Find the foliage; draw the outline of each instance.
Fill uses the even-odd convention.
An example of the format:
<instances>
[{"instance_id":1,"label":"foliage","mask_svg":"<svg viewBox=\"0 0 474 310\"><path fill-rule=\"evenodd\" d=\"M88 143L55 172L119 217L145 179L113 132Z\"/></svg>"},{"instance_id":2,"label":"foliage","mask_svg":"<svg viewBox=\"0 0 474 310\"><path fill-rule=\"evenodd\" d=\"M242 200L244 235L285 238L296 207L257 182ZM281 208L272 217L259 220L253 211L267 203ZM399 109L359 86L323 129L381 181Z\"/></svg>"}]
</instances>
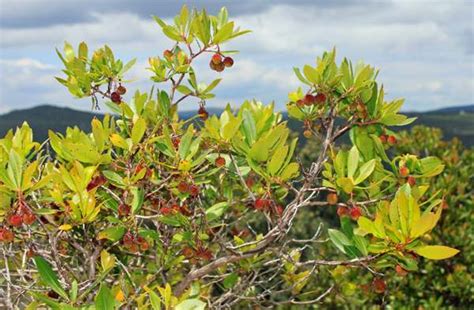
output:
<instances>
[{"instance_id":1,"label":"foliage","mask_svg":"<svg viewBox=\"0 0 474 310\"><path fill-rule=\"evenodd\" d=\"M377 294L370 289L375 276L368 272L364 275L348 269L339 269L341 280L344 284L335 298L325 298L326 306L343 307L348 304L357 305L377 304L390 306L396 309L403 308L411 309L421 307L428 309L436 308L463 307L473 302L472 298L474 290L472 278L473 254L473 233L468 224L473 221L473 192L472 183L474 156L472 149L466 148L456 139L444 141L440 130L423 126L416 126L409 131L402 131L397 136L399 141L390 152L397 154L410 153L419 156L435 156L441 159L446 166L444 171L436 178L431 179L428 195L433 195L440 191L439 195L443 198L443 214L438 225L433 229L432 234L423 236L424 239L433 243L443 243L452 245L461 250L462 255L457 255L451 260L441 264L430 260L418 260L419 270L414 272L399 268L387 273L385 278L387 289L386 294ZM318 219L330 227L338 224L334 219L334 213L324 208L303 210L297 220L300 226L295 233L298 238L310 238L308 231L314 225L312 221ZM303 162L310 163L320 146L309 140L300 153ZM317 250L334 256L337 251L335 247L321 245ZM324 282L330 282L331 278L327 277Z\"/></svg>"},{"instance_id":2,"label":"foliage","mask_svg":"<svg viewBox=\"0 0 474 310\"><path fill-rule=\"evenodd\" d=\"M1 288L8 306L35 307L42 305L57 309L132 307L142 309L202 309L208 306L217 308L243 304L263 306L318 303L335 289L337 280L322 293L307 288L314 287L320 266L350 266L363 268L376 275L399 266L405 270L417 270L417 256L443 260L457 254L458 250L442 245L433 245L422 238L440 220L442 198L435 192L428 192L430 182L444 167L440 160L432 156L400 155L390 159L385 150L397 140L388 127L408 124L414 120L399 113L403 100L385 101L383 88L375 82L377 71L364 63L354 66L346 59L336 65L334 50L318 57L315 67L308 65L294 71L305 86L289 94L288 115L303 122L306 137L320 140L322 146L317 158L304 168L293 157L298 140L291 138L287 124L273 106L246 100L236 112L227 107L221 115L209 117L205 104L221 79L216 79L208 84L198 83L193 61L200 55L212 54L209 67L218 73L234 64L229 52L221 49L223 43L247 33L236 28L224 9L216 16L183 8L172 25L155 18L163 33L174 42L173 48L164 52L164 56L150 59L151 80L161 87L146 93L136 91L127 103L124 75L134 61L123 64L106 45L89 55L86 43L79 43L78 53L66 42L63 54L58 53L65 66L65 78L57 78L74 97L90 97L94 106L98 106L100 95L117 118L107 115L101 120L93 119L90 134L70 127L65 134L50 132L48 142L42 145L34 142L32 130L27 124L8 133L0 142L0 207L3 224L0 233L5 281ZM294 240L289 233L297 223L293 220L301 209L324 205L337 205L342 227L328 231L332 243L341 251L342 260L309 256L306 250L318 241L318 234L309 240ZM180 120L177 113L179 103L191 98L199 100L198 116L189 120ZM334 142L347 132L354 144L349 151L334 148ZM385 291L385 281L378 279L373 283L377 292ZM341 126L335 124L336 117L345 120Z\"/></svg>"}]
</instances>

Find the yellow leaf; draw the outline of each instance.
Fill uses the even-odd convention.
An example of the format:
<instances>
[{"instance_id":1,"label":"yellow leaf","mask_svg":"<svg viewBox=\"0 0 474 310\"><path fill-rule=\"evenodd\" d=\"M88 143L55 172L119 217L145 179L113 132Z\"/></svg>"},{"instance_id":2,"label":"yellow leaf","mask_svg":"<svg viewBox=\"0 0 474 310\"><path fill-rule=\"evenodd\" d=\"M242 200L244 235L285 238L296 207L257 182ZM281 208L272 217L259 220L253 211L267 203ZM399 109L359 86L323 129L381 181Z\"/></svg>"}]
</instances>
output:
<instances>
[{"instance_id":1,"label":"yellow leaf","mask_svg":"<svg viewBox=\"0 0 474 310\"><path fill-rule=\"evenodd\" d=\"M128 149L129 147L129 146L124 138L117 134L112 134L110 137L110 139L113 145L124 149Z\"/></svg>"},{"instance_id":2,"label":"yellow leaf","mask_svg":"<svg viewBox=\"0 0 474 310\"><path fill-rule=\"evenodd\" d=\"M102 250L100 254L101 260L101 265L104 271L106 271L114 267L115 263L115 257L107 252L106 250Z\"/></svg>"},{"instance_id":3,"label":"yellow leaf","mask_svg":"<svg viewBox=\"0 0 474 310\"><path fill-rule=\"evenodd\" d=\"M411 227L410 237L413 238L417 238L417 237L422 235L427 232L431 229L433 228L436 218L435 214L434 214L430 212L424 214L415 222L414 223L412 229Z\"/></svg>"},{"instance_id":4,"label":"yellow leaf","mask_svg":"<svg viewBox=\"0 0 474 310\"><path fill-rule=\"evenodd\" d=\"M72 229L72 226L69 224L64 224L60 226L59 225L58 229L64 231L68 231Z\"/></svg>"},{"instance_id":5,"label":"yellow leaf","mask_svg":"<svg viewBox=\"0 0 474 310\"><path fill-rule=\"evenodd\" d=\"M125 300L125 296L122 290L120 289L119 289L116 294L115 297L116 300L120 302L124 302Z\"/></svg>"},{"instance_id":6,"label":"yellow leaf","mask_svg":"<svg viewBox=\"0 0 474 310\"><path fill-rule=\"evenodd\" d=\"M420 246L422 247L415 248L414 251L419 255L429 259L436 260L440 260L444 259L449 258L459 253L459 250L450 247L444 246Z\"/></svg>"},{"instance_id":7,"label":"yellow leaf","mask_svg":"<svg viewBox=\"0 0 474 310\"><path fill-rule=\"evenodd\" d=\"M189 171L191 168L191 164L190 162L186 160L183 160L179 163L178 170L183 171Z\"/></svg>"}]
</instances>

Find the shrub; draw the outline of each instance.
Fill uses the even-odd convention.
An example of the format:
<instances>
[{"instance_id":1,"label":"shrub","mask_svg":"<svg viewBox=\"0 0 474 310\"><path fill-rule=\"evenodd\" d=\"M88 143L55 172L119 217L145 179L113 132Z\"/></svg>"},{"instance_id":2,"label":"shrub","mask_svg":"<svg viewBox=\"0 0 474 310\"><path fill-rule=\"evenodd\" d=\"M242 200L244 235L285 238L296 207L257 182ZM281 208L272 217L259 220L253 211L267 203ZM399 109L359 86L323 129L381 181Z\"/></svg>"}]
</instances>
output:
<instances>
[{"instance_id":1,"label":"shrub","mask_svg":"<svg viewBox=\"0 0 474 310\"><path fill-rule=\"evenodd\" d=\"M290 116L302 122L306 137L320 141L321 149L315 160L304 168L292 158L298 141L289 139L289 129L272 105L246 100L236 112L229 107L219 116L210 116L205 107L220 79L207 84L199 83L193 65L196 57L206 57L213 71L231 70L234 63L230 53L222 49L225 43L247 32L237 29L224 8L216 17L183 8L172 25L155 18L163 33L173 41L172 48L164 51L163 56L150 58L151 80L162 86L147 93L136 91L127 103L128 86L123 76L134 63L117 60L107 45L89 55L86 43L80 43L77 54L68 42L59 55L64 65L65 77L56 79L76 98L90 97L94 107L100 107L102 99L115 115L93 120L91 134L70 127L64 135L50 132L48 144L34 143L32 130L25 124L0 141L0 202L3 225L1 229L4 281L2 291L7 307L36 307L43 305L57 309L87 308L112 309L117 307L183 309L211 307L308 305L318 302L342 286L337 279L327 287L317 287L318 270L324 266L351 266L373 273L372 291L381 294L385 292L384 271L393 268L416 271L419 256L434 260L449 258L459 251L443 245L430 245L421 238L432 230L440 218L442 198L428 191L431 178L441 173L444 166L435 156L420 158L414 155L388 157L385 150L399 140L389 127L405 125L413 121L398 113L404 100L385 101L383 89L375 82L377 71L364 63L354 67L347 59L336 65L334 50L323 54L314 65L294 70L304 86L289 94L288 112ZM340 229L329 229L329 237L344 258L325 257L316 251L321 231L314 222L314 236L306 241L290 237L298 211L317 206L325 206L341 216ZM177 114L179 103L193 99L199 102L198 114L192 120L180 120ZM354 145L348 150L337 150L333 147L336 140L348 132ZM334 125L337 117L345 122L339 126Z\"/></svg>"},{"instance_id":2,"label":"shrub","mask_svg":"<svg viewBox=\"0 0 474 310\"><path fill-rule=\"evenodd\" d=\"M473 222L472 177L474 173L474 154L471 149L465 148L457 138L444 142L440 129L421 126L415 126L411 130L398 133L399 142L390 152L397 154L411 153L420 156L437 156L444 162L445 168L439 176L431 179L430 186L427 193L430 196L438 195L443 198L443 217L430 236L424 235L425 240L435 243L445 243L450 244L461 250L462 255L458 255L454 258L441 264L431 260L420 260L418 272L404 272L396 269L386 274L387 293L377 298L367 289L373 280L373 275L342 269L338 270L344 274L341 280L346 288L333 298L326 298L324 301L328 307L339 308L349 304L357 307L370 304L386 305L395 309L403 308L412 309L421 308L425 309L463 307L473 302L472 298L474 290L472 278L473 254L473 235L468 223ZM299 225L298 230L292 232L300 238L312 237L306 232L314 225L313 221L317 219L330 227L338 225L331 210L320 208L302 210L297 218ZM313 141L309 141L299 154L304 163L308 164L313 160L319 145ZM330 244L321 244L318 248L319 253L323 252L327 255L337 255L337 249ZM326 285L334 279L329 275L322 280ZM348 290L348 286L354 289Z\"/></svg>"}]
</instances>

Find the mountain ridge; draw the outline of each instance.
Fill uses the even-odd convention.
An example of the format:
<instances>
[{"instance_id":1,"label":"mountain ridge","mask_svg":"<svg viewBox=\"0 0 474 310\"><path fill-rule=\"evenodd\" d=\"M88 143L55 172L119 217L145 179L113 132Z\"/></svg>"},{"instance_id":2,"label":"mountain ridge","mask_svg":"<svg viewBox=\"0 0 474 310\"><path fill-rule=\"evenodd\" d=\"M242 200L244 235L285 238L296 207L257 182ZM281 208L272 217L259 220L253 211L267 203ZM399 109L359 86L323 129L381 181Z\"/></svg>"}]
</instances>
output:
<instances>
[{"instance_id":1,"label":"mountain ridge","mask_svg":"<svg viewBox=\"0 0 474 310\"><path fill-rule=\"evenodd\" d=\"M47 137L48 129L58 132L64 132L68 126L77 126L83 130L90 131L90 121L95 117L102 117L104 113L100 111L92 112L77 110L67 107L61 107L50 105L42 105L27 109L17 109L4 114L0 114L0 137L2 137L11 129L21 125L26 120L34 130L35 138L39 141L44 141ZM425 112L403 112L409 116L415 116L419 118L413 125L401 127L402 130L418 124L442 128L446 139L457 137L467 146L474 146L474 104L468 105L444 108ZM180 116L185 119L189 118L195 115L196 111L189 111L180 111ZM288 124L293 130L300 131L300 127L297 122L290 119ZM209 114L218 114L223 110L218 108L208 108ZM287 119L287 112L282 112L284 118Z\"/></svg>"}]
</instances>

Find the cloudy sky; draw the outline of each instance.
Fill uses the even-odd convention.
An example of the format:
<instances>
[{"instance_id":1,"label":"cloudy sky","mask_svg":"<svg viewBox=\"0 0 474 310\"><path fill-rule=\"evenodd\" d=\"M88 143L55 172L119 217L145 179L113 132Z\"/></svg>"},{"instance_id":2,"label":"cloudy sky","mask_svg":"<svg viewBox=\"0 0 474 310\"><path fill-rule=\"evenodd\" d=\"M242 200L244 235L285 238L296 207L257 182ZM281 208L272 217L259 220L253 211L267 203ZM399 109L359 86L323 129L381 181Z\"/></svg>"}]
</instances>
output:
<instances>
[{"instance_id":1,"label":"cloudy sky","mask_svg":"<svg viewBox=\"0 0 474 310\"><path fill-rule=\"evenodd\" d=\"M292 72L292 67L315 63L316 56L336 45L339 58L348 57L354 61L361 60L380 68L380 79L384 84L389 98L406 97L405 110L423 111L443 107L474 103L474 19L474 0L397 0L389 1L361 0L292 0L265 1L261 0L215 1L211 0L192 1L138 0L0 0L0 113L47 103L81 109L90 109L90 100L72 99L65 88L56 82L53 77L60 74L61 65L53 49L62 46L65 40L75 45L84 40L94 49L108 43L117 55L125 60L138 57L137 66L126 76L136 80L127 87L147 90L152 86L145 69L148 56L161 55L163 50L172 46L150 17L155 14L168 19L176 14L183 3L215 13L224 4L238 25L254 32L236 40L229 48L242 51L235 58L235 66L221 74L224 79L216 93L218 97L207 104L219 107L229 102L236 107L242 100L255 98L267 102L274 100L279 108L283 108L289 91L297 87L298 83ZM217 74L207 68L207 60L200 63L198 77L209 81ZM196 109L195 103L189 102L182 109Z\"/></svg>"}]
</instances>

